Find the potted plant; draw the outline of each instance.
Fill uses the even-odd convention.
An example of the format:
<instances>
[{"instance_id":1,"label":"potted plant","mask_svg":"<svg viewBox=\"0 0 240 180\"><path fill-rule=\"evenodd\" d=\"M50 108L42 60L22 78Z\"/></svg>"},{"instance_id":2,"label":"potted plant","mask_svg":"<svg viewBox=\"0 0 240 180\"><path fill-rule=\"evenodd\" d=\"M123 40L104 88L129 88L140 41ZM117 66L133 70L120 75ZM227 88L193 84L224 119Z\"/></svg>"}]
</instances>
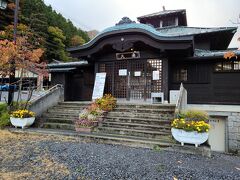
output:
<instances>
[{"instance_id":1,"label":"potted plant","mask_svg":"<svg viewBox=\"0 0 240 180\"><path fill-rule=\"evenodd\" d=\"M79 114L79 118L75 121L75 127L76 131L81 132L91 132L95 126L96 127L98 124L98 123L103 121L103 118L104 114L112 110L113 110L114 107L116 107L116 98L115 98L110 94L105 94L102 98L96 99L96 101L92 103L89 107L85 109Z\"/></svg>"},{"instance_id":2,"label":"potted plant","mask_svg":"<svg viewBox=\"0 0 240 180\"><path fill-rule=\"evenodd\" d=\"M78 132L91 132L94 126L94 122L90 120L86 119L78 119L77 121L76 119L75 126L75 130Z\"/></svg>"},{"instance_id":3,"label":"potted plant","mask_svg":"<svg viewBox=\"0 0 240 180\"><path fill-rule=\"evenodd\" d=\"M35 113L31 111L25 109L23 110L17 110L12 112L10 116L10 120L12 125L16 127L21 127L22 129L28 126L30 126L34 123L35 119Z\"/></svg>"},{"instance_id":4,"label":"potted plant","mask_svg":"<svg viewBox=\"0 0 240 180\"><path fill-rule=\"evenodd\" d=\"M197 147L208 139L208 132L210 128L210 126L207 122L209 117L207 113L203 111L195 110L189 110L185 112L178 115L178 117L174 119L171 125L172 127L171 131L174 138L176 140L181 143L182 147L185 143L194 144L196 148Z\"/></svg>"},{"instance_id":5,"label":"potted plant","mask_svg":"<svg viewBox=\"0 0 240 180\"><path fill-rule=\"evenodd\" d=\"M101 116L103 112L95 103L92 103L89 107L85 109L79 114L79 118L75 121L75 130L78 132L91 132L94 127L98 125L98 122L102 120L101 117Z\"/></svg>"},{"instance_id":6,"label":"potted plant","mask_svg":"<svg viewBox=\"0 0 240 180\"><path fill-rule=\"evenodd\" d=\"M117 102L116 98L115 98L110 94L106 94L101 98L96 99L96 102L95 102L101 110L108 112L113 110L116 106L116 102Z\"/></svg>"}]
</instances>

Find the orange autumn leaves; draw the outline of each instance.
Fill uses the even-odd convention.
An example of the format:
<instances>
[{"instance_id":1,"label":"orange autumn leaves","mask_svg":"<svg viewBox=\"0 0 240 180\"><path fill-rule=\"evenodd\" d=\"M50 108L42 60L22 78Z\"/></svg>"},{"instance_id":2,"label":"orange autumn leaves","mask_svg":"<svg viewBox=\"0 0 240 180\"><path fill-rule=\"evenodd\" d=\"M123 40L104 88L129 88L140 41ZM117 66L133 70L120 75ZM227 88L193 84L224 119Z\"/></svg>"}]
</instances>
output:
<instances>
[{"instance_id":1,"label":"orange autumn leaves","mask_svg":"<svg viewBox=\"0 0 240 180\"><path fill-rule=\"evenodd\" d=\"M11 71L10 64L12 62L14 62L14 65L16 69L23 69L35 72L38 74L46 75L47 77L46 63L42 62L41 56L42 57L44 52L45 51L41 48L34 46L39 43L36 41L32 41L32 36L34 35L30 32L28 27L24 25L20 24L18 27L18 35L16 43L8 39L12 39L12 33L11 33L13 29L11 26L6 27L6 30L0 32L0 36L3 40L0 40L0 76L5 76L9 75Z\"/></svg>"},{"instance_id":2,"label":"orange autumn leaves","mask_svg":"<svg viewBox=\"0 0 240 180\"><path fill-rule=\"evenodd\" d=\"M224 54L224 59L230 59L235 57L237 60L237 56L233 51L229 51Z\"/></svg>"}]
</instances>

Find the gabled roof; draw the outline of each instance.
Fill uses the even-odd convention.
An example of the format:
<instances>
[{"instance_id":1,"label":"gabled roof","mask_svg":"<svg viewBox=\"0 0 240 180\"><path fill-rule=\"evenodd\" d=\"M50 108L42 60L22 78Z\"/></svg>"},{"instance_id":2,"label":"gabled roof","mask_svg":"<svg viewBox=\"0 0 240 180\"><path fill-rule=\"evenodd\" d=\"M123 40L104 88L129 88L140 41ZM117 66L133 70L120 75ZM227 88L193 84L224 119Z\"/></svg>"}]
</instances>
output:
<instances>
[{"instance_id":1,"label":"gabled roof","mask_svg":"<svg viewBox=\"0 0 240 180\"><path fill-rule=\"evenodd\" d=\"M137 16L138 21L140 19L154 17L159 16L157 17L162 16L163 16L171 14L182 13L186 13L186 10L184 9L180 9L178 10L166 10L154 13L153 13L146 15L138 17Z\"/></svg>"},{"instance_id":2,"label":"gabled roof","mask_svg":"<svg viewBox=\"0 0 240 180\"><path fill-rule=\"evenodd\" d=\"M229 31L233 31L233 34L237 29L237 27L225 27L209 28L191 27L181 26L175 27L177 26L173 26L171 27L159 28L157 29L160 33L165 35L166 36L182 36L193 35L202 34L218 32Z\"/></svg>"}]
</instances>

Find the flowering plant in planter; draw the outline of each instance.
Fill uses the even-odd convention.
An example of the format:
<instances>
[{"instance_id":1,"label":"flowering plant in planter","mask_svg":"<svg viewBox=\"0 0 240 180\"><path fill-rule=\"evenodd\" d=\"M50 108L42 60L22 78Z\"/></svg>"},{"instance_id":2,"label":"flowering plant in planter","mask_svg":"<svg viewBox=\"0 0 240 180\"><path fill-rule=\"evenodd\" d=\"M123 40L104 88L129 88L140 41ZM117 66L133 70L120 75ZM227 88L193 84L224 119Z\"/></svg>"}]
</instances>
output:
<instances>
[{"instance_id":1,"label":"flowering plant in planter","mask_svg":"<svg viewBox=\"0 0 240 180\"><path fill-rule=\"evenodd\" d=\"M195 131L199 133L208 132L210 128L210 125L204 121L186 121L186 120L182 118L180 119L174 119L171 125L173 128L180 129L184 130L188 132L193 131Z\"/></svg>"},{"instance_id":2,"label":"flowering plant in planter","mask_svg":"<svg viewBox=\"0 0 240 180\"><path fill-rule=\"evenodd\" d=\"M77 119L75 122L75 127L76 131L92 132L91 131L91 129L95 126L97 126L99 122L101 122L103 117L102 117L104 113L112 110L116 105L116 98L114 98L111 94L107 94L102 97L103 98L96 99L96 101L92 103L89 107L84 109L79 115L78 121Z\"/></svg>"},{"instance_id":3,"label":"flowering plant in planter","mask_svg":"<svg viewBox=\"0 0 240 180\"><path fill-rule=\"evenodd\" d=\"M101 98L96 99L96 103L99 107L101 109L104 111L108 111L106 112L113 110L113 108L117 107L116 106L116 102L117 102L116 98L115 98L110 94L106 94Z\"/></svg>"},{"instance_id":4,"label":"flowering plant in planter","mask_svg":"<svg viewBox=\"0 0 240 180\"><path fill-rule=\"evenodd\" d=\"M98 107L96 103L92 103L89 107L85 109L79 114L79 118L75 121L75 127L76 131L91 132L91 129L95 126L96 126L100 118L103 113L103 111Z\"/></svg>"},{"instance_id":5,"label":"flowering plant in planter","mask_svg":"<svg viewBox=\"0 0 240 180\"><path fill-rule=\"evenodd\" d=\"M203 111L195 110L189 110L178 115L178 117L174 119L172 123L171 124L173 137L183 145L186 143L195 144L196 147L200 144L204 143L208 138L208 132L210 128L210 126L207 122L209 117L207 113Z\"/></svg>"},{"instance_id":6,"label":"flowering plant in planter","mask_svg":"<svg viewBox=\"0 0 240 180\"><path fill-rule=\"evenodd\" d=\"M78 127L87 127L88 128L93 127L94 123L93 121L86 119L78 119L77 121L76 119L75 126Z\"/></svg>"},{"instance_id":7,"label":"flowering plant in planter","mask_svg":"<svg viewBox=\"0 0 240 180\"><path fill-rule=\"evenodd\" d=\"M26 110L17 110L12 112L10 116L16 118L26 118L35 117L35 113L31 111L24 109Z\"/></svg>"},{"instance_id":8,"label":"flowering plant in planter","mask_svg":"<svg viewBox=\"0 0 240 180\"><path fill-rule=\"evenodd\" d=\"M10 116L10 120L12 125L16 127L20 127L25 128L26 126L30 126L34 123L35 119L35 113L31 111L24 109L22 110L17 110L12 112Z\"/></svg>"}]
</instances>

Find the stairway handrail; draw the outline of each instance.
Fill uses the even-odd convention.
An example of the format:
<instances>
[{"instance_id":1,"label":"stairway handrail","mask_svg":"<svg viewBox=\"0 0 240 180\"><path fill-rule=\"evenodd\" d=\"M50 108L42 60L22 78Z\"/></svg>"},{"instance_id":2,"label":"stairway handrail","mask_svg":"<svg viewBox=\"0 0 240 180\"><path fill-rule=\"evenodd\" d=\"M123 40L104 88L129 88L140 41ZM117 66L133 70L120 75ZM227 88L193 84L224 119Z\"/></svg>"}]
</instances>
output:
<instances>
[{"instance_id":1,"label":"stairway handrail","mask_svg":"<svg viewBox=\"0 0 240 180\"><path fill-rule=\"evenodd\" d=\"M183 83L181 83L179 93L179 97L178 97L175 109L175 117L177 117L179 112L180 112L185 109L186 109L187 103L186 96L187 98L187 92L183 85Z\"/></svg>"},{"instance_id":2,"label":"stairway handrail","mask_svg":"<svg viewBox=\"0 0 240 180\"><path fill-rule=\"evenodd\" d=\"M34 98L30 100L30 103L32 103L46 96L53 91L54 91L60 88L63 88L63 85L61 84L57 84L47 90L43 92L45 93L43 94L41 94L41 95Z\"/></svg>"}]
</instances>

